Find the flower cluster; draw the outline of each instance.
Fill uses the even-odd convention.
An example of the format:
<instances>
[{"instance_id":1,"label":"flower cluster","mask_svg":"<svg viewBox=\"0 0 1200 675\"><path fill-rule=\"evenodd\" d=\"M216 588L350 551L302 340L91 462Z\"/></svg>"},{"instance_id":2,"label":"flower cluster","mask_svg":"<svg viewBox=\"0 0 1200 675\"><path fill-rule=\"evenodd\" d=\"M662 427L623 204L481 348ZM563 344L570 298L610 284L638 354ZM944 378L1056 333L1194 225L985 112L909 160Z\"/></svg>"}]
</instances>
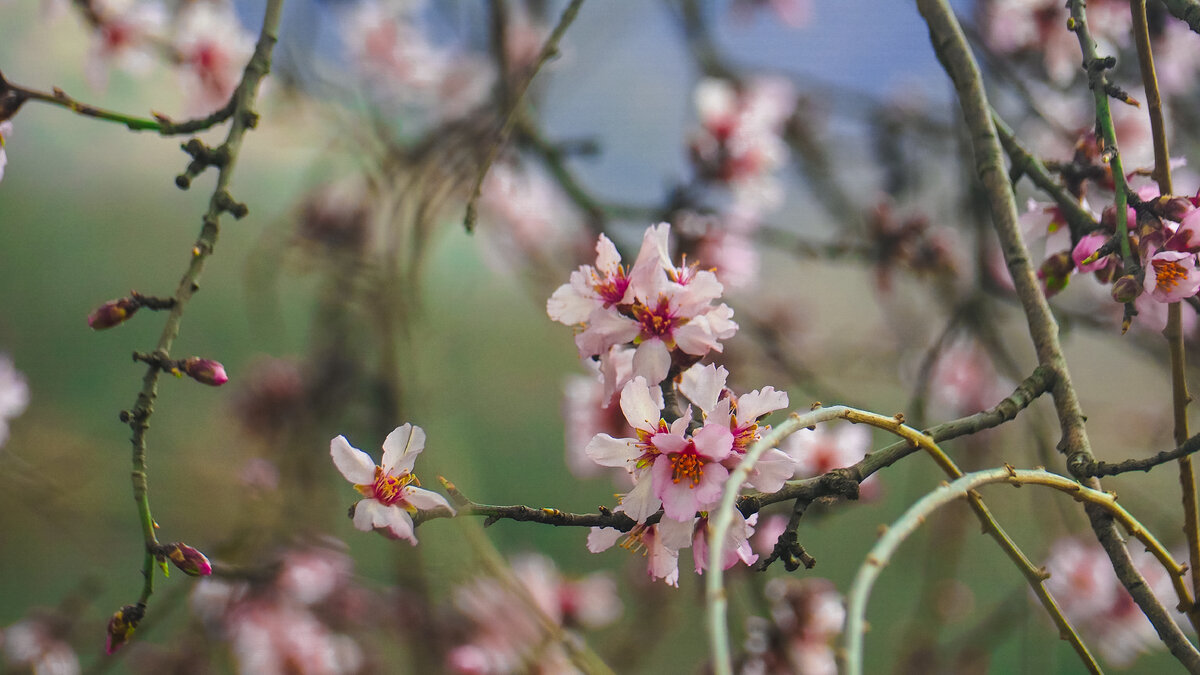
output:
<instances>
[{"instance_id":1,"label":"flower cluster","mask_svg":"<svg viewBox=\"0 0 1200 675\"><path fill-rule=\"evenodd\" d=\"M106 87L110 68L114 66L135 74L147 72L157 55L177 65L183 89L188 99L187 108L191 114L203 115L219 109L229 101L253 50L253 40L241 24L231 3L220 0L203 0L180 4L171 17L162 4L153 0L92 0L86 4L85 14L93 29L86 70L90 84L99 89Z\"/></svg>"},{"instance_id":2,"label":"flower cluster","mask_svg":"<svg viewBox=\"0 0 1200 675\"><path fill-rule=\"evenodd\" d=\"M276 573L264 581L227 581L207 578L197 583L191 597L192 609L212 636L228 644L240 672L272 673L285 672L332 674L360 672L364 659L361 646L334 627L355 621L366 612L369 594L351 583L352 561L343 552L324 546L309 546L290 550L281 556Z\"/></svg>"},{"instance_id":3,"label":"flower cluster","mask_svg":"<svg viewBox=\"0 0 1200 675\"><path fill-rule=\"evenodd\" d=\"M448 667L455 672L482 675L522 672L574 672L562 643L547 634L547 620L553 627L570 630L580 628L591 629L603 627L618 618L622 610L614 581L607 575L601 573L575 580L562 578L551 559L538 555L529 555L512 561L512 579L520 588L493 577L481 577L455 590L454 606L467 621L467 640L449 652Z\"/></svg>"},{"instance_id":4,"label":"flower cluster","mask_svg":"<svg viewBox=\"0 0 1200 675\"><path fill-rule=\"evenodd\" d=\"M770 618L752 617L747 621L745 652L739 671L745 675L785 675L791 673L803 673L807 675L833 675L838 672L833 643L842 629L845 617L843 601L831 582L817 578L803 580L776 578L768 582L765 590L770 610Z\"/></svg>"},{"instance_id":5,"label":"flower cluster","mask_svg":"<svg viewBox=\"0 0 1200 675\"><path fill-rule=\"evenodd\" d=\"M77 655L67 640L66 632L70 622L48 612L29 616L0 630L0 650L3 654L4 672L33 672L42 675L76 675L82 671Z\"/></svg>"},{"instance_id":6,"label":"flower cluster","mask_svg":"<svg viewBox=\"0 0 1200 675\"><path fill-rule=\"evenodd\" d=\"M617 508L638 523L629 534L610 528L593 529L587 547L595 553L623 540L622 547L647 553L650 576L677 585L679 551L691 545L697 574L706 567L708 555L708 511L717 505L731 473L766 428L763 417L788 405L788 395L769 386L739 396L726 386L729 373L725 367L697 362L737 330L727 305L714 305L723 288L712 272L673 265L668 253L669 226L662 224L647 229L637 260L627 271L614 246L603 234L598 238L596 266L583 265L548 301L548 315L559 322L583 327L575 338L582 359L596 369L607 393L591 400L617 400L627 428L625 438L599 431L586 443L585 454L594 464L623 471L632 485ZM755 490L775 492L796 473L796 461L785 452L772 448L758 459L747 481ZM725 567L757 560L748 543L754 524L735 511L735 521L723 546Z\"/></svg>"},{"instance_id":7,"label":"flower cluster","mask_svg":"<svg viewBox=\"0 0 1200 675\"><path fill-rule=\"evenodd\" d=\"M627 271L614 244L602 233L596 245L597 257L595 266L584 265L571 274L570 281L557 289L547 302L547 312L554 321L583 328L575 337L581 359L598 358L607 391L618 391L624 383L615 380L616 363L622 352L633 349L631 377L642 377L652 387L666 379L672 366L689 365L713 351L723 351L720 341L733 336L738 326L732 321L733 311L726 304L712 305L723 293L723 287L713 272L686 265L677 267L671 261L668 251L670 227L666 222L648 228L634 264Z\"/></svg>"},{"instance_id":8,"label":"flower cluster","mask_svg":"<svg viewBox=\"0 0 1200 675\"><path fill-rule=\"evenodd\" d=\"M787 147L782 138L783 127L795 108L796 96L792 83L780 78L761 78L739 83L707 77L698 84L693 96L700 120L700 128L691 135L689 146L693 163L702 178L728 186L733 194L735 203L742 209L758 212L776 208L782 201L782 188L774 173L787 159Z\"/></svg>"},{"instance_id":9,"label":"flower cluster","mask_svg":"<svg viewBox=\"0 0 1200 675\"><path fill-rule=\"evenodd\" d=\"M362 531L378 529L391 538L406 540L415 545L417 541L411 515L422 509L428 510L442 508L454 512L446 499L437 493L417 487L421 484L412 472L416 457L424 450L425 432L419 427L406 423L389 434L383 444L382 465L376 465L368 454L351 446L345 437L340 435L331 441L331 454L334 464L342 474L365 498L356 503L353 509L353 521L356 528Z\"/></svg>"}]
</instances>

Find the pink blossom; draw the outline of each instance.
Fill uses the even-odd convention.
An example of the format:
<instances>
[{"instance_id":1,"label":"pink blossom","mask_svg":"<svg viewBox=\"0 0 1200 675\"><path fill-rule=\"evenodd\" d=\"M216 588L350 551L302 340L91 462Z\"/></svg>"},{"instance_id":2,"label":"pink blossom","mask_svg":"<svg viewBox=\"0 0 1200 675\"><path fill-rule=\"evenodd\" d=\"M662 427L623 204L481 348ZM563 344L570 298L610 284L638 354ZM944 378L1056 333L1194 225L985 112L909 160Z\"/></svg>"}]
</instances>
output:
<instances>
[{"instance_id":1,"label":"pink blossom","mask_svg":"<svg viewBox=\"0 0 1200 675\"><path fill-rule=\"evenodd\" d=\"M780 447L795 461L795 477L804 478L818 476L838 468L848 467L863 459L871 447L871 433L869 428L861 425L845 423L819 425L812 429L803 429L785 438ZM872 475L861 484L861 498L869 499L878 495L880 489L877 476Z\"/></svg>"},{"instance_id":2,"label":"pink blossom","mask_svg":"<svg viewBox=\"0 0 1200 675\"><path fill-rule=\"evenodd\" d=\"M23 413L29 402L29 389L25 376L17 370L11 360L5 354L0 354L0 447L8 438L8 420L18 416Z\"/></svg>"},{"instance_id":3,"label":"pink blossom","mask_svg":"<svg viewBox=\"0 0 1200 675\"><path fill-rule=\"evenodd\" d=\"M756 212L776 209L782 201L782 188L773 173L787 159L787 148L781 137L784 125L795 107L795 90L789 82L780 78L759 78L743 83L734 83L724 79L707 78L698 83L694 96L701 127L690 136L690 149L693 162L705 178L730 185L736 204Z\"/></svg>"},{"instance_id":4,"label":"pink blossom","mask_svg":"<svg viewBox=\"0 0 1200 675\"><path fill-rule=\"evenodd\" d=\"M721 463L732 451L733 437L726 425L708 423L689 438L668 434L658 434L651 440L659 453L655 459L651 471L654 496L661 500L665 518L683 521L691 518L699 511L706 509L720 499L729 471Z\"/></svg>"},{"instance_id":5,"label":"pink blossom","mask_svg":"<svg viewBox=\"0 0 1200 675\"><path fill-rule=\"evenodd\" d=\"M56 626L53 618L47 615L25 618L0 630L0 644L3 648L5 671L36 673L40 675L77 675L81 670L77 655L63 636L65 625Z\"/></svg>"},{"instance_id":6,"label":"pink blossom","mask_svg":"<svg viewBox=\"0 0 1200 675\"><path fill-rule=\"evenodd\" d=\"M557 289L546 307L551 318L569 325L584 325L584 330L575 336L581 359L602 355L616 346L632 342L636 347L633 359L633 373L656 385L667 377L675 350L691 356L702 357L710 351L722 351L720 341L731 337L738 329L728 305L712 305L724 289L712 272L691 266L674 267L668 252L669 224L662 223L646 230L638 257L627 273L612 243L602 235L597 243L597 267L584 266L572 274L571 282Z\"/></svg>"},{"instance_id":7,"label":"pink blossom","mask_svg":"<svg viewBox=\"0 0 1200 675\"><path fill-rule=\"evenodd\" d=\"M811 22L814 11L812 0L735 0L730 7L730 11L736 18L747 19L754 10L761 8L769 8L783 24L793 29L807 27Z\"/></svg>"},{"instance_id":8,"label":"pink blossom","mask_svg":"<svg viewBox=\"0 0 1200 675\"><path fill-rule=\"evenodd\" d=\"M956 417L981 411L995 405L1012 391L1014 385L1006 379L1000 377L986 351L973 339L961 338L942 349L930 373L929 396L932 404L950 416Z\"/></svg>"},{"instance_id":9,"label":"pink blossom","mask_svg":"<svg viewBox=\"0 0 1200 675\"><path fill-rule=\"evenodd\" d=\"M1108 263L1108 256L1103 256L1085 265L1084 261L1103 246L1108 238L1104 233L1093 232L1082 237L1072 251L1071 257L1075 264L1077 273L1086 274L1104 268Z\"/></svg>"},{"instance_id":10,"label":"pink blossom","mask_svg":"<svg viewBox=\"0 0 1200 675\"><path fill-rule=\"evenodd\" d=\"M547 312L552 320L568 325L584 324L596 309L605 309L632 302L632 294L628 272L621 264L621 257L615 246L604 234L600 234L596 246L597 257L595 267L588 265L582 266L571 274L569 283L561 286L555 291L547 302Z\"/></svg>"},{"instance_id":11,"label":"pink blossom","mask_svg":"<svg viewBox=\"0 0 1200 675\"><path fill-rule=\"evenodd\" d=\"M649 577L655 580L662 579L669 585L678 587L678 552L690 544L693 531L692 520L680 522L665 518L652 525L638 524L628 534L614 528L592 528L588 535L587 546L589 551L596 553L606 550L620 540L621 547L632 552L641 552L647 559Z\"/></svg>"},{"instance_id":12,"label":"pink blossom","mask_svg":"<svg viewBox=\"0 0 1200 675\"><path fill-rule=\"evenodd\" d=\"M1145 270L1144 286L1147 292L1153 299L1163 303L1172 303L1195 295L1200 288L1200 270L1197 270L1195 254L1187 252L1150 247L1143 262Z\"/></svg>"},{"instance_id":13,"label":"pink blossom","mask_svg":"<svg viewBox=\"0 0 1200 675\"><path fill-rule=\"evenodd\" d=\"M565 579L549 558L539 555L526 555L512 561L512 576L520 588L493 577L482 577L456 589L453 604L469 625L468 641L454 648L448 656L448 665L453 671L465 673L508 673L531 670L538 672L570 672L570 662L560 643L552 642L544 621L565 629L603 627L618 618L622 610L613 579L602 573L578 579Z\"/></svg>"},{"instance_id":14,"label":"pink blossom","mask_svg":"<svg viewBox=\"0 0 1200 675\"><path fill-rule=\"evenodd\" d=\"M490 169L481 188L480 205L481 232L488 234L487 251L501 254L510 267L514 265L526 266L540 264L559 255L563 249L574 250L578 239L578 216L558 189L543 172L529 167L518 167L506 162L499 162ZM587 319L585 314L579 321L563 322L569 325Z\"/></svg>"},{"instance_id":15,"label":"pink blossom","mask_svg":"<svg viewBox=\"0 0 1200 675\"><path fill-rule=\"evenodd\" d=\"M736 397L725 386L728 374L724 367L697 364L685 371L680 380L679 391L701 410L707 423L727 425L734 437L733 451L724 463L729 470L735 469L745 453L770 425L759 425L760 420L770 413L788 406L787 392L780 392L769 386ZM796 468L793 458L778 448L771 448L761 455L752 470L748 483L757 490L769 493L780 490L785 481L793 477Z\"/></svg>"},{"instance_id":16,"label":"pink blossom","mask_svg":"<svg viewBox=\"0 0 1200 675\"><path fill-rule=\"evenodd\" d=\"M843 602L832 583L825 579L815 578L800 580L780 576L767 582L764 593L769 606L769 618L753 617L747 621L746 656L742 672L775 675L802 673L806 675L834 675L838 673L833 644L842 629L845 613Z\"/></svg>"},{"instance_id":17,"label":"pink blossom","mask_svg":"<svg viewBox=\"0 0 1200 675\"><path fill-rule=\"evenodd\" d=\"M424 448L425 432L419 427L406 423L389 434L384 442L382 466L377 466L367 453L352 447L344 436L337 436L331 443L331 455L337 468L365 497L354 506L353 521L356 528L364 532L379 528L391 537L417 543L411 514L423 509L443 508L454 511L440 494L414 486L421 484L411 472L417 456Z\"/></svg>"},{"instance_id":18,"label":"pink blossom","mask_svg":"<svg viewBox=\"0 0 1200 675\"><path fill-rule=\"evenodd\" d=\"M141 2L126 0L108 0L103 2L96 1L90 4L99 19L99 23L94 30L85 69L90 85L99 90L106 88L110 66L115 64L125 70L137 74L145 74L154 63L155 42L163 39L162 33L168 21L164 7L156 2Z\"/></svg>"},{"instance_id":19,"label":"pink blossom","mask_svg":"<svg viewBox=\"0 0 1200 675\"><path fill-rule=\"evenodd\" d=\"M733 519L727 532L723 550L724 554L723 569L728 569L740 562L748 566L754 564L759 556L753 551L749 539L754 535L758 514L754 514L747 520L736 507L733 511ZM692 541L693 560L696 573L701 574L707 569L709 553L708 541L710 521L708 516L697 518Z\"/></svg>"},{"instance_id":20,"label":"pink blossom","mask_svg":"<svg viewBox=\"0 0 1200 675\"><path fill-rule=\"evenodd\" d=\"M188 107L193 114L207 114L219 109L229 101L241 79L242 73L254 49L254 41L240 23L231 4L214 0L201 0L186 4L176 23L175 47L180 56L183 86L189 100Z\"/></svg>"},{"instance_id":21,"label":"pink blossom","mask_svg":"<svg viewBox=\"0 0 1200 675\"><path fill-rule=\"evenodd\" d=\"M1129 666L1140 652L1163 646L1153 627L1116 577L1106 553L1098 545L1068 538L1057 541L1052 547L1044 567L1051 574L1044 584L1059 603L1064 614L1079 630L1088 644L1094 644L1103 657L1117 667ZM1140 549L1131 552L1135 566L1145 579L1151 591L1168 606L1174 606L1174 593L1169 576L1152 555Z\"/></svg>"}]
</instances>

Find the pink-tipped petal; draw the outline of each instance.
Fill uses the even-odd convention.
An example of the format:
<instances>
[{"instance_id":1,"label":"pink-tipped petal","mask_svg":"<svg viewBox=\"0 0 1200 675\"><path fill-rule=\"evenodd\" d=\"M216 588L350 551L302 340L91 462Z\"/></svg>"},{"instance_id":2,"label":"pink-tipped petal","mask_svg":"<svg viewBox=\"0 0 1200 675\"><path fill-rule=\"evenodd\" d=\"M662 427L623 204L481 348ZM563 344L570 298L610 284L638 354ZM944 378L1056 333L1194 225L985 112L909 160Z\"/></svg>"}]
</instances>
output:
<instances>
[{"instance_id":1,"label":"pink-tipped petal","mask_svg":"<svg viewBox=\"0 0 1200 675\"><path fill-rule=\"evenodd\" d=\"M340 435L331 441L330 452L334 463L340 472L348 481L357 485L371 484L374 480L376 465L368 454L351 446L344 436Z\"/></svg>"}]
</instances>

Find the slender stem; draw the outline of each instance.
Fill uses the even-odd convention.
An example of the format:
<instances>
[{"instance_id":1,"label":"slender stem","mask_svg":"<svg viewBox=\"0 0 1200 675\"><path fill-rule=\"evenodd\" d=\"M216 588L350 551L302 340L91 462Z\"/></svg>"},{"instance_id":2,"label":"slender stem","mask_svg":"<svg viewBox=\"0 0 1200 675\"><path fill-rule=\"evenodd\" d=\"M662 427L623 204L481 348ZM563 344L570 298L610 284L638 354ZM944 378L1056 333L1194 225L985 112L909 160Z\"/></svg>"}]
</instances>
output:
<instances>
[{"instance_id":1,"label":"slender stem","mask_svg":"<svg viewBox=\"0 0 1200 675\"><path fill-rule=\"evenodd\" d=\"M1188 590L1182 578L1186 571L1144 526L1118 503L1112 494L1082 486L1074 480L1041 470L1020 470L1006 467L967 474L951 483L940 487L922 498L888 529L868 554L863 565L859 568L847 597L847 615L843 636L843 672L853 675L861 673L866 604L874 583L900 544L909 536L936 510L957 500L970 497L974 490L987 484L1006 483L1016 486L1027 485L1045 486L1070 494L1073 499L1099 508L1120 523L1127 532L1141 541L1166 569L1181 600L1187 596ZM1091 672L1100 672L1098 664L1092 660L1084 662Z\"/></svg>"},{"instance_id":2,"label":"slender stem","mask_svg":"<svg viewBox=\"0 0 1200 675\"><path fill-rule=\"evenodd\" d=\"M1160 94L1147 22L1145 0L1131 0L1133 30L1141 73L1144 84L1154 150L1155 165L1153 173L1159 188L1160 195L1169 195L1173 193L1168 143L1166 135ZM1168 306L1168 321L1163 333L1167 341L1170 361L1174 438L1177 445L1183 445L1188 439L1187 405L1190 400L1185 377L1186 368L1180 303L1174 302ZM1193 597L1200 596L1200 519L1194 466L1190 456L1182 456L1178 463L1184 515L1184 530L1187 541L1193 592ZM1200 609L1194 604L1184 609L1194 629L1200 630Z\"/></svg>"},{"instance_id":3,"label":"slender stem","mask_svg":"<svg viewBox=\"0 0 1200 675\"><path fill-rule=\"evenodd\" d=\"M1067 221L1072 233L1082 235L1100 228L1095 218L1061 185L1055 180L1044 164L1021 145L1016 139L1011 129L993 109L991 116L1000 142L1012 164L1013 170L1029 177L1034 184L1053 199Z\"/></svg>"},{"instance_id":4,"label":"slender stem","mask_svg":"<svg viewBox=\"0 0 1200 675\"><path fill-rule=\"evenodd\" d=\"M155 113L153 118L141 117L104 109L79 101L56 87L49 93L7 82L0 74L0 91L9 101L6 105L10 114L15 112L25 101L36 101L64 108L76 114L104 121L118 123L134 131L153 131L165 136L194 133L208 129L229 119L234 111L234 99L220 109L205 117L176 123L163 115Z\"/></svg>"},{"instance_id":5,"label":"slender stem","mask_svg":"<svg viewBox=\"0 0 1200 675\"><path fill-rule=\"evenodd\" d=\"M1007 265L1023 308L1040 364L1051 368L1055 375L1052 397L1062 433L1059 448L1068 458L1068 468L1074 466L1073 458L1086 462L1093 459L1080 402L1074 388L1059 339L1057 325L1036 279L1023 238L1017 225L1018 219L1015 197L1006 175L1002 151L991 116L991 111L978 67L968 47L960 25L946 0L917 0L918 9L926 21L935 52L954 84L972 142L979 179L985 190ZM1183 633L1175 621L1153 594L1136 568L1113 523L1100 508L1084 507L1097 538L1108 554L1119 579L1148 618L1171 653L1191 670L1200 672L1200 654ZM1087 479L1088 487L1099 488L1098 480ZM1124 223L1125 212L1119 210L1117 221ZM1081 0L1072 0L1073 15ZM1080 43L1092 44L1089 37Z\"/></svg>"},{"instance_id":6,"label":"slender stem","mask_svg":"<svg viewBox=\"0 0 1200 675\"><path fill-rule=\"evenodd\" d=\"M556 26L545 42L537 59L512 95L504 115L504 121L479 170L466 209L464 225L468 232L473 231L477 216L476 210L484 179L500 150L505 144L518 116L517 112L531 83L540 70L550 58L557 54L557 47L566 31L576 18L584 0L572 0L571 4L565 8ZM505 77L506 73L501 73L500 77Z\"/></svg>"},{"instance_id":7,"label":"slender stem","mask_svg":"<svg viewBox=\"0 0 1200 675\"><path fill-rule=\"evenodd\" d=\"M1171 461L1180 459L1200 451L1200 434L1196 434L1172 450L1160 452L1150 457L1125 460L1120 462L1107 462L1093 460L1089 462L1077 462L1070 467L1072 474L1078 476L1091 476L1097 478L1135 471L1148 471L1154 467Z\"/></svg>"},{"instance_id":8,"label":"slender stem","mask_svg":"<svg viewBox=\"0 0 1200 675\"><path fill-rule=\"evenodd\" d=\"M221 213L231 209L232 202L228 190L243 135L258 119L252 109L259 84L270 69L270 55L276 41L283 0L268 0L262 28L255 52L247 66L241 82L233 95L232 104L236 113L224 146L227 159L220 165L216 186L203 219L201 232L192 249L190 263L175 292L172 305L153 354L159 362L169 358L169 352L178 333L186 304L198 288L198 282L207 259L212 253L218 238ZM137 504L146 550L143 568L144 582L140 603L145 603L153 592L153 569L158 542L154 534L155 526L149 503L146 466L147 447L146 436L157 395L157 384L163 369L156 363L150 363L144 376L142 389L133 408L122 413L122 420L129 424L132 431L132 482L134 499Z\"/></svg>"},{"instance_id":9,"label":"slender stem","mask_svg":"<svg viewBox=\"0 0 1200 675\"><path fill-rule=\"evenodd\" d=\"M853 423L867 424L898 435L914 446L924 449L949 476L956 479L963 475L956 465L937 445L930 436L904 424L902 416L890 417L843 406L818 409L804 415L793 414L748 450L742 461L728 479L720 506L710 521L708 575L706 582L706 597L709 608L709 636L715 672L719 675L733 672L728 652L728 638L725 612L726 595L723 583L723 548L739 488L747 479L755 463L767 449L775 447L788 435L815 424L833 419L845 419ZM978 494L971 492L966 496L985 530L1001 547L1022 573L1058 628L1061 635L1070 642L1085 664L1094 664L1094 659L1042 583L1044 575L1021 551L995 519Z\"/></svg>"}]
</instances>

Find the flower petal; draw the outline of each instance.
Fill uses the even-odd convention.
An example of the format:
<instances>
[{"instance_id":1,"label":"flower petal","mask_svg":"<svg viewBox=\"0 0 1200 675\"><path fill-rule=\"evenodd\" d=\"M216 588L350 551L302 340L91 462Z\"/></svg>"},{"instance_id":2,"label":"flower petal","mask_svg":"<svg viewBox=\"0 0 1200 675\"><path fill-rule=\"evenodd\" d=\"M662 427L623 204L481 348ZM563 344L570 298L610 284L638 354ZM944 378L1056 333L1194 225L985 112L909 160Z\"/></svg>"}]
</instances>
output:
<instances>
[{"instance_id":1,"label":"flower petal","mask_svg":"<svg viewBox=\"0 0 1200 675\"><path fill-rule=\"evenodd\" d=\"M614 545L625 533L615 528L600 528L594 527L590 529L587 539L587 547L590 552L597 553L606 550Z\"/></svg>"},{"instance_id":2,"label":"flower petal","mask_svg":"<svg viewBox=\"0 0 1200 675\"><path fill-rule=\"evenodd\" d=\"M724 367L713 364L704 365L696 364L683 373L679 388L682 393L693 403L707 414L713 410L721 393L724 389L728 376L728 372Z\"/></svg>"},{"instance_id":3,"label":"flower petal","mask_svg":"<svg viewBox=\"0 0 1200 675\"><path fill-rule=\"evenodd\" d=\"M444 496L436 492L416 487L410 485L403 488L403 497L405 502L419 510L430 510L438 508L443 508L447 509L452 513L456 513L455 509L450 505Z\"/></svg>"},{"instance_id":4,"label":"flower petal","mask_svg":"<svg viewBox=\"0 0 1200 675\"><path fill-rule=\"evenodd\" d=\"M759 418L765 415L788 406L789 400L786 392L776 391L771 385L738 397L737 414L741 426L748 425Z\"/></svg>"},{"instance_id":5,"label":"flower petal","mask_svg":"<svg viewBox=\"0 0 1200 675\"><path fill-rule=\"evenodd\" d=\"M621 408L629 425L635 428L650 431L656 430L661 416L661 393L656 402L645 377L635 377L624 386L621 392Z\"/></svg>"},{"instance_id":6,"label":"flower petal","mask_svg":"<svg viewBox=\"0 0 1200 675\"><path fill-rule=\"evenodd\" d=\"M771 448L764 453L755 464L747 482L757 490L766 493L774 493L781 489L786 481L794 476L797 466L795 460L788 454L776 448Z\"/></svg>"},{"instance_id":7,"label":"flower petal","mask_svg":"<svg viewBox=\"0 0 1200 675\"><path fill-rule=\"evenodd\" d=\"M585 448L586 455L599 466L632 469L632 463L636 461L640 455L635 443L629 439L616 439L604 433L595 435Z\"/></svg>"},{"instance_id":8,"label":"flower petal","mask_svg":"<svg viewBox=\"0 0 1200 675\"><path fill-rule=\"evenodd\" d=\"M665 380L669 372L671 361L670 351L660 338L655 337L647 340L638 346L634 355L633 366L634 374L645 378L648 383L658 384Z\"/></svg>"},{"instance_id":9,"label":"flower petal","mask_svg":"<svg viewBox=\"0 0 1200 675\"><path fill-rule=\"evenodd\" d=\"M383 451L382 466L385 472L390 475L397 475L403 473L411 473L417 456L423 451L427 435L421 427L406 423L392 431L383 442Z\"/></svg>"},{"instance_id":10,"label":"flower petal","mask_svg":"<svg viewBox=\"0 0 1200 675\"><path fill-rule=\"evenodd\" d=\"M621 502L622 510L637 522L643 522L651 515L657 512L662 503L652 490L654 480L644 472L641 478L631 491L625 495Z\"/></svg>"},{"instance_id":11,"label":"flower petal","mask_svg":"<svg viewBox=\"0 0 1200 675\"><path fill-rule=\"evenodd\" d=\"M340 435L331 441L330 451L334 464L347 480L357 485L369 484L374 481L376 464L368 454L351 446L344 436Z\"/></svg>"}]
</instances>

